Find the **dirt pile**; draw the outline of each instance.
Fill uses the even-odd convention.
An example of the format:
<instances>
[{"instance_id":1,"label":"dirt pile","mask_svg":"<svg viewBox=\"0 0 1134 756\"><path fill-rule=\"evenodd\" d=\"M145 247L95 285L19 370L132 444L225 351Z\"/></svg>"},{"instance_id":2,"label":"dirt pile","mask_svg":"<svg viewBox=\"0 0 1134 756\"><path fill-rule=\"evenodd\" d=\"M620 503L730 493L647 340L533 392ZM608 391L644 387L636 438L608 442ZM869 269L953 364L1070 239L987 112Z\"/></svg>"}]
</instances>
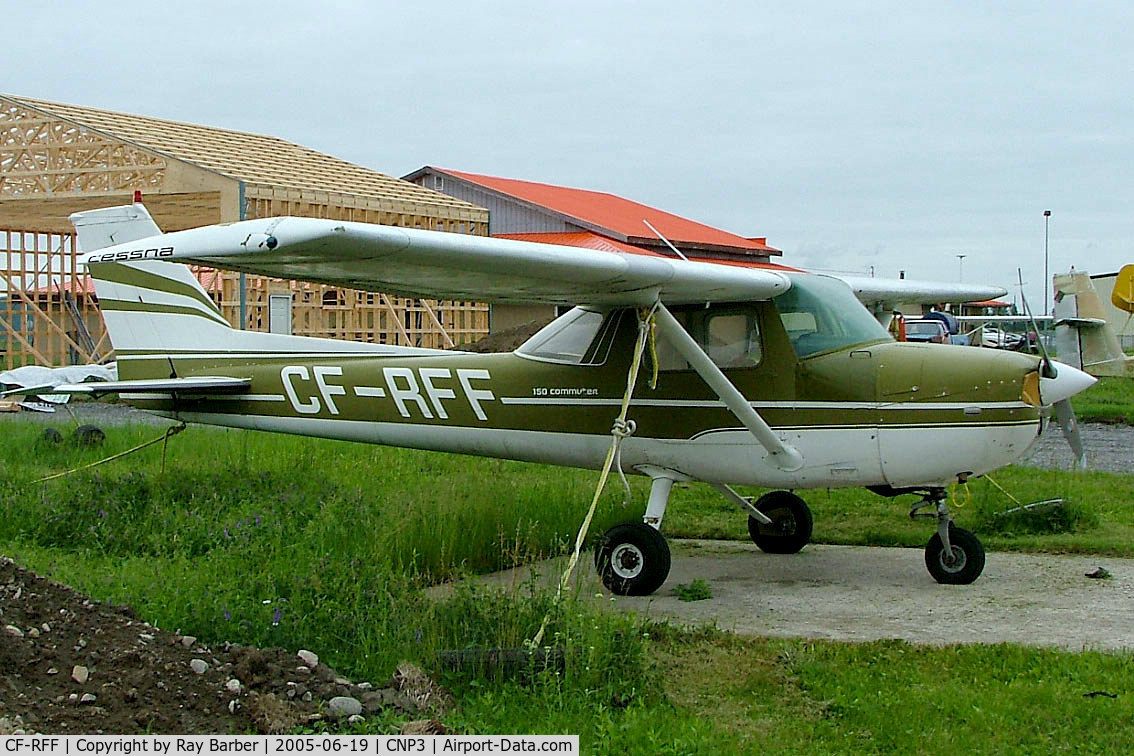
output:
<instances>
[{"instance_id":1,"label":"dirt pile","mask_svg":"<svg viewBox=\"0 0 1134 756\"><path fill-rule=\"evenodd\" d=\"M228 644L213 649L190 637L163 631L139 620L129 608L100 604L67 587L36 575L0 556L0 733L18 730L51 734L97 733L214 734L250 731L265 733L286 732L303 724L343 723L390 709L409 715L423 709L417 689L424 676L404 665L389 683L380 688L344 679L310 652L295 653L279 649L264 650Z\"/></svg>"}]
</instances>

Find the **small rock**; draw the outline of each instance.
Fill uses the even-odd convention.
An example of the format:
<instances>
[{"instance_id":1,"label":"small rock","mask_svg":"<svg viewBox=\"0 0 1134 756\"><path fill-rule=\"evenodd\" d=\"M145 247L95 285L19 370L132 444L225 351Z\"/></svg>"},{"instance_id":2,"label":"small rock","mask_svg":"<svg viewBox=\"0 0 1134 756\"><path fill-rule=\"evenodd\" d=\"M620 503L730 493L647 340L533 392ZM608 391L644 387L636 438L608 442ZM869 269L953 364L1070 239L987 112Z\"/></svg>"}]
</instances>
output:
<instances>
[{"instance_id":1,"label":"small rock","mask_svg":"<svg viewBox=\"0 0 1134 756\"><path fill-rule=\"evenodd\" d=\"M335 717L348 717L361 714L362 710L362 703L353 697L343 696L335 696L328 703L328 713Z\"/></svg>"},{"instance_id":2,"label":"small rock","mask_svg":"<svg viewBox=\"0 0 1134 756\"><path fill-rule=\"evenodd\" d=\"M73 667L72 675L72 679L77 683L81 685L86 683L89 678L89 671L87 667L78 665Z\"/></svg>"},{"instance_id":3,"label":"small rock","mask_svg":"<svg viewBox=\"0 0 1134 756\"><path fill-rule=\"evenodd\" d=\"M363 682L355 686L361 690L370 690L374 686L369 682Z\"/></svg>"},{"instance_id":4,"label":"small rock","mask_svg":"<svg viewBox=\"0 0 1134 756\"><path fill-rule=\"evenodd\" d=\"M184 636L181 640L182 645L186 648L191 648L197 642L197 638L193 636Z\"/></svg>"},{"instance_id":5,"label":"small rock","mask_svg":"<svg viewBox=\"0 0 1134 756\"><path fill-rule=\"evenodd\" d=\"M1111 577L1111 572L1100 566L1091 572L1085 573L1085 577L1095 579L1107 579Z\"/></svg>"},{"instance_id":6,"label":"small rock","mask_svg":"<svg viewBox=\"0 0 1134 756\"><path fill-rule=\"evenodd\" d=\"M289 689L286 694L289 699L294 699L296 695L296 691L293 687L293 689Z\"/></svg>"},{"instance_id":7,"label":"small rock","mask_svg":"<svg viewBox=\"0 0 1134 756\"><path fill-rule=\"evenodd\" d=\"M79 698L78 694L73 693L68 696L68 700L72 702L78 701L80 699Z\"/></svg>"},{"instance_id":8,"label":"small rock","mask_svg":"<svg viewBox=\"0 0 1134 756\"><path fill-rule=\"evenodd\" d=\"M310 676L312 671L310 667L304 666L298 666L295 670L296 673L300 675L305 675Z\"/></svg>"},{"instance_id":9,"label":"small rock","mask_svg":"<svg viewBox=\"0 0 1134 756\"><path fill-rule=\"evenodd\" d=\"M304 702L310 702L313 700L313 696L312 692L308 691L301 696L301 700Z\"/></svg>"},{"instance_id":10,"label":"small rock","mask_svg":"<svg viewBox=\"0 0 1134 756\"><path fill-rule=\"evenodd\" d=\"M235 714L241 707L241 702L236 699L232 699L228 705L228 709L230 713Z\"/></svg>"},{"instance_id":11,"label":"small rock","mask_svg":"<svg viewBox=\"0 0 1134 756\"><path fill-rule=\"evenodd\" d=\"M27 632L27 636L31 638L38 638L41 634L38 628L32 627Z\"/></svg>"},{"instance_id":12,"label":"small rock","mask_svg":"<svg viewBox=\"0 0 1134 756\"><path fill-rule=\"evenodd\" d=\"M51 627L48 622L43 622L45 623L42 623L41 627L44 632L49 632L51 631Z\"/></svg>"},{"instance_id":13,"label":"small rock","mask_svg":"<svg viewBox=\"0 0 1134 756\"><path fill-rule=\"evenodd\" d=\"M142 633L138 635L140 639L146 642L153 641L155 637L151 634L147 633Z\"/></svg>"},{"instance_id":14,"label":"small rock","mask_svg":"<svg viewBox=\"0 0 1134 756\"><path fill-rule=\"evenodd\" d=\"M46 672L47 675L54 675L58 674L58 669L54 667L50 667Z\"/></svg>"},{"instance_id":15,"label":"small rock","mask_svg":"<svg viewBox=\"0 0 1134 756\"><path fill-rule=\"evenodd\" d=\"M190 665L191 669L198 675L204 674L209 668L208 663L201 659L195 659L197 658L191 660Z\"/></svg>"},{"instance_id":16,"label":"small rock","mask_svg":"<svg viewBox=\"0 0 1134 756\"><path fill-rule=\"evenodd\" d=\"M235 694L239 694L242 689L242 685L239 679L232 678L227 681L225 688L230 692Z\"/></svg>"},{"instance_id":17,"label":"small rock","mask_svg":"<svg viewBox=\"0 0 1134 756\"><path fill-rule=\"evenodd\" d=\"M7 625L4 630L11 635L22 638L24 636L24 632L19 628L13 625Z\"/></svg>"},{"instance_id":18,"label":"small rock","mask_svg":"<svg viewBox=\"0 0 1134 756\"><path fill-rule=\"evenodd\" d=\"M80 699L80 704L85 704L94 703L97 699L96 695L89 693L84 693Z\"/></svg>"},{"instance_id":19,"label":"small rock","mask_svg":"<svg viewBox=\"0 0 1134 756\"><path fill-rule=\"evenodd\" d=\"M340 685L350 685L350 681L346 678L342 677L335 677L334 683Z\"/></svg>"},{"instance_id":20,"label":"small rock","mask_svg":"<svg viewBox=\"0 0 1134 756\"><path fill-rule=\"evenodd\" d=\"M356 724L360 723L365 722L365 718L359 714L349 716L348 720L348 724Z\"/></svg>"},{"instance_id":21,"label":"small rock","mask_svg":"<svg viewBox=\"0 0 1134 756\"><path fill-rule=\"evenodd\" d=\"M124 700L129 703L132 703L136 701L138 697L138 692L137 688L132 687L124 693Z\"/></svg>"},{"instance_id":22,"label":"small rock","mask_svg":"<svg viewBox=\"0 0 1134 756\"><path fill-rule=\"evenodd\" d=\"M316 667L319 662L319 657L313 652L306 650L299 650L297 655L307 667L312 668Z\"/></svg>"}]
</instances>

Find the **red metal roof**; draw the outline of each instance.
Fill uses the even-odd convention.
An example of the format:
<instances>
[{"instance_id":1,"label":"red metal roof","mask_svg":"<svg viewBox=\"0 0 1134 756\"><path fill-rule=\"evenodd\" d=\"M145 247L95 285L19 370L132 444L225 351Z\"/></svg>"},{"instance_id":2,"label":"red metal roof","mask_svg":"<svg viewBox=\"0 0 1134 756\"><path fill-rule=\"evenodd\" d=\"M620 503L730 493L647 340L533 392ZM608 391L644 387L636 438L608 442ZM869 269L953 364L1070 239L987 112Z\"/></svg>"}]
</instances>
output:
<instances>
[{"instance_id":1,"label":"red metal roof","mask_svg":"<svg viewBox=\"0 0 1134 756\"><path fill-rule=\"evenodd\" d=\"M663 253L652 249L617 241L589 231L559 232L498 234L494 238L508 239L585 248L603 251L618 252L673 259L675 257L668 249ZM756 260L746 260L718 258L704 256L695 258L696 262L706 262L737 266L797 272L798 269L778 264L761 262Z\"/></svg>"},{"instance_id":2,"label":"red metal roof","mask_svg":"<svg viewBox=\"0 0 1134 756\"><path fill-rule=\"evenodd\" d=\"M745 254L782 254L780 250L767 245L765 237L746 238L608 193L484 175L431 167L435 171L452 176L553 212L571 221L622 241L653 246L663 243L642 223L646 219L663 235L679 247Z\"/></svg>"}]
</instances>

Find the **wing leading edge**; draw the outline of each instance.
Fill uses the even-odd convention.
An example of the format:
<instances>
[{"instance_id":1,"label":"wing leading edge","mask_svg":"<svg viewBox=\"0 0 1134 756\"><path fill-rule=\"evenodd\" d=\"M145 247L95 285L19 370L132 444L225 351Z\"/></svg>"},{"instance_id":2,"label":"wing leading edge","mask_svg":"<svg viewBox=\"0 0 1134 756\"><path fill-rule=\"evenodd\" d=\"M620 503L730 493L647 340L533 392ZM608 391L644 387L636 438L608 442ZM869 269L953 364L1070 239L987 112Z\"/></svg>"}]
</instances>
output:
<instances>
[{"instance_id":1,"label":"wing leading edge","mask_svg":"<svg viewBox=\"0 0 1134 756\"><path fill-rule=\"evenodd\" d=\"M772 270L745 268L504 239L331 220L287 217L256 220L186 230L103 249L85 256L86 264L148 259L198 263L214 267L409 296L511 303L649 305L659 297L672 304L714 301L766 300L791 288L788 277Z\"/></svg>"}]
</instances>

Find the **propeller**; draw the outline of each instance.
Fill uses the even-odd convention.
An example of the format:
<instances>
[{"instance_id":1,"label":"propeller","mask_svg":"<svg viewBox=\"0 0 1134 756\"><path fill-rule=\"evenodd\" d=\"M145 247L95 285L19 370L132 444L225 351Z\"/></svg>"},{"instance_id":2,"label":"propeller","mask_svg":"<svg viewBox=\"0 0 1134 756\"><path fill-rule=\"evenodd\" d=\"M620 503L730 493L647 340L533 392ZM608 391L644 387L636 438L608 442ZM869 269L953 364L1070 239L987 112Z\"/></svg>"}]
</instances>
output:
<instances>
[{"instance_id":1,"label":"propeller","mask_svg":"<svg viewBox=\"0 0 1134 756\"><path fill-rule=\"evenodd\" d=\"M1070 402L1070 396L1090 386L1097 380L1076 369L1053 360L1048 354L1036 320L1028 304L1023 290L1022 271L1018 267L1018 273L1022 305L1036 335L1036 340L1042 356L1040 372L1040 397L1042 402L1046 394L1051 398L1056 422L1074 454L1074 467L1085 469L1087 465L1085 450L1082 441L1076 416ZM1060 369L1069 374L1060 376Z\"/></svg>"}]
</instances>

